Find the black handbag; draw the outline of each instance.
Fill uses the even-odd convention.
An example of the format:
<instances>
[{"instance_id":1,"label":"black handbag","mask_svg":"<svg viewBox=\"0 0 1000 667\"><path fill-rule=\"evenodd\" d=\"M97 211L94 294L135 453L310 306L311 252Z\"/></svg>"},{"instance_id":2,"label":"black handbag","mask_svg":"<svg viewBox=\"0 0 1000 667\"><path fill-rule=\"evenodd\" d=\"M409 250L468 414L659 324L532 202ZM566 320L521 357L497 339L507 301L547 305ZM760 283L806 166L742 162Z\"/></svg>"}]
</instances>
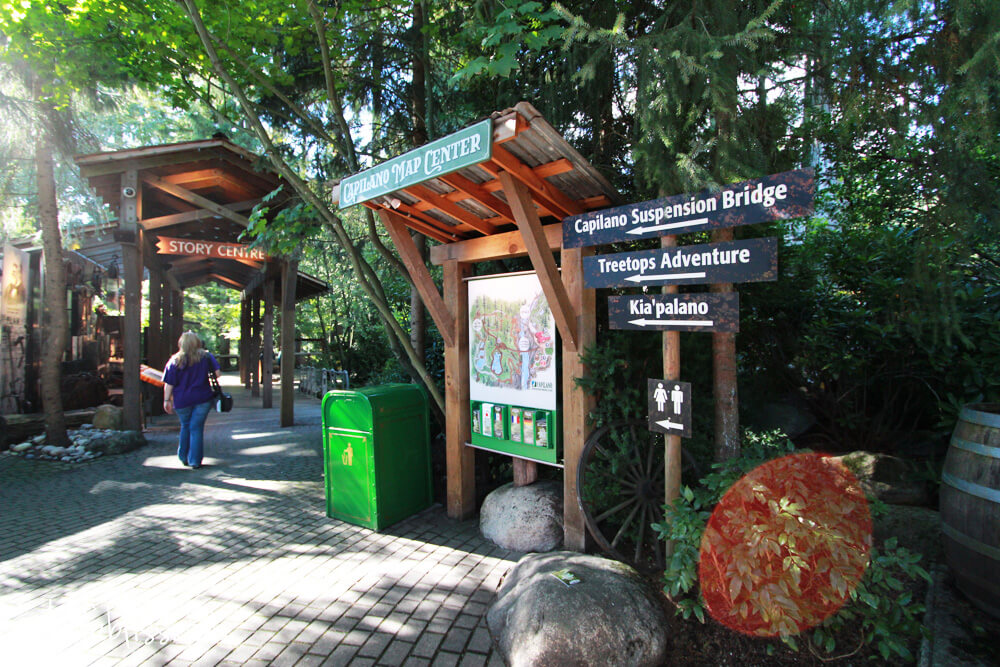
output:
<instances>
[{"instance_id":1,"label":"black handbag","mask_svg":"<svg viewBox=\"0 0 1000 667\"><path fill-rule=\"evenodd\" d=\"M229 393L223 392L214 372L208 372L210 384L214 391L213 398L215 405L216 412L228 412L232 410L233 404L233 398Z\"/></svg>"}]
</instances>

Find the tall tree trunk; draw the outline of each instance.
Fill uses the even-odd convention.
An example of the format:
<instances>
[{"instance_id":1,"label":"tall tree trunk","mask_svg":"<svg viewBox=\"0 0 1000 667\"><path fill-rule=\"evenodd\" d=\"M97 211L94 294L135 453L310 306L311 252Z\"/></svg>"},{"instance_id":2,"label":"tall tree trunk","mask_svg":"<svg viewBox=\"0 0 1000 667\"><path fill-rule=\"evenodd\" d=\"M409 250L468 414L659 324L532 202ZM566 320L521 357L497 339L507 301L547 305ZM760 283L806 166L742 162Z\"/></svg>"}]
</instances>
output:
<instances>
[{"instance_id":1,"label":"tall tree trunk","mask_svg":"<svg viewBox=\"0 0 1000 667\"><path fill-rule=\"evenodd\" d=\"M713 377L715 417L714 422L714 457L717 462L739 457L741 448L739 422L736 347L736 337L734 333L712 332ZM737 85L738 71L731 63L729 67L723 67L719 85L723 91L723 105L715 110L717 130L714 176L717 182L724 182L727 165L736 151L733 124L733 117L737 108ZM732 227L713 231L710 238L713 243L733 241L734 233ZM732 283L712 284L710 291L720 293L728 293L737 291Z\"/></svg>"},{"instance_id":2,"label":"tall tree trunk","mask_svg":"<svg viewBox=\"0 0 1000 667\"><path fill-rule=\"evenodd\" d=\"M42 234L44 257L44 283L41 372L41 389L43 410L45 415L47 445L67 446L69 442L61 397L61 366L62 356L67 344L68 326L65 271L63 263L61 237L59 228L53 160L55 108L41 98L37 82L33 87L33 94L38 112L39 126L36 138L35 162L38 194L38 220Z\"/></svg>"},{"instance_id":3,"label":"tall tree trunk","mask_svg":"<svg viewBox=\"0 0 1000 667\"><path fill-rule=\"evenodd\" d=\"M425 42L423 34L425 19L423 1L414 2L413 15L412 75L411 98L412 120L413 127L412 138L414 147L426 144L429 138L426 121L426 61ZM417 288L411 285L410 304L410 341L421 364L425 363L426 357L425 349L426 327L425 309ZM422 259L426 260L427 245L425 235L413 233L414 241Z\"/></svg>"}]
</instances>

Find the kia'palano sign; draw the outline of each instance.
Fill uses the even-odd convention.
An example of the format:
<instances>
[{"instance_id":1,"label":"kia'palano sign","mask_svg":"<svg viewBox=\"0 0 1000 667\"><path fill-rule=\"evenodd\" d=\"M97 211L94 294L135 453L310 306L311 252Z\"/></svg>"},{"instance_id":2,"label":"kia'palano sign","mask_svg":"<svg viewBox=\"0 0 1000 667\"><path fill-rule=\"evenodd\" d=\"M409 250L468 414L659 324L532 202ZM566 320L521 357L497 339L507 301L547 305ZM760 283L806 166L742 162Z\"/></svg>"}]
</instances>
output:
<instances>
[{"instance_id":1,"label":"kia'palano sign","mask_svg":"<svg viewBox=\"0 0 1000 667\"><path fill-rule=\"evenodd\" d=\"M489 160L492 154L492 119L487 119L389 160L367 170L350 176L342 180L339 187L339 208L344 208L370 200L376 197L413 186L423 182Z\"/></svg>"},{"instance_id":2,"label":"kia'palano sign","mask_svg":"<svg viewBox=\"0 0 1000 667\"><path fill-rule=\"evenodd\" d=\"M815 185L813 169L786 172L728 185L716 191L705 190L699 193L678 195L567 217L563 222L563 246L568 248L583 247L743 225L810 215L813 211Z\"/></svg>"},{"instance_id":3,"label":"kia'palano sign","mask_svg":"<svg viewBox=\"0 0 1000 667\"><path fill-rule=\"evenodd\" d=\"M261 249L251 247L243 244L227 243L205 240L185 239L166 237L158 237L157 248L157 254L197 256L210 258L231 259L243 259L264 262L269 259L268 255Z\"/></svg>"}]
</instances>

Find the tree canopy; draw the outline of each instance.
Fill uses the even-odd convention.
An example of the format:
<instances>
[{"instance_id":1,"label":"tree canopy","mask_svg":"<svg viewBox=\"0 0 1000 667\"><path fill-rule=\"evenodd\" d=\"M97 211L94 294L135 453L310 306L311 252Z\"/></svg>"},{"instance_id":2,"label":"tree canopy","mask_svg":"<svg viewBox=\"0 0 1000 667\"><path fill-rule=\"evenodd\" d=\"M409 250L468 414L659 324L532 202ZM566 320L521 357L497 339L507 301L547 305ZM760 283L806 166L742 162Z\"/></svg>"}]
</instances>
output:
<instances>
[{"instance_id":1,"label":"tree canopy","mask_svg":"<svg viewBox=\"0 0 1000 667\"><path fill-rule=\"evenodd\" d=\"M802 392L831 425L852 409L871 423L888 406L844 400L905 384L893 401L932 408L918 428L931 428L964 401L998 396L1000 364L972 364L974 351L1000 361L1000 345L988 323L998 312L997 228L1000 223L1000 99L1000 8L973 0L754 1L702 0L546 4L531 0L467 3L245 0L225 4L182 0L89 0L65 6L34 0L0 2L3 61L9 70L29 68L56 109L75 109L83 140L96 150L199 137L219 129L250 150L264 153L294 188L295 203L277 223L254 228L259 243L301 254L305 268L329 279L334 289L299 321L321 345L324 364L343 364L374 378L401 373L420 379L440 401L439 338L430 336L426 363L408 340L407 275L369 213L335 211L330 204L330 182L526 98L631 200L696 190L800 166L815 166L822 190L815 219L737 232L783 235L781 283L747 287L740 359L741 381L766 387L768 394ZM27 181L14 165L3 182ZM958 377L944 375L947 368L969 368ZM826 356L839 345L848 354Z\"/></svg>"}]
</instances>

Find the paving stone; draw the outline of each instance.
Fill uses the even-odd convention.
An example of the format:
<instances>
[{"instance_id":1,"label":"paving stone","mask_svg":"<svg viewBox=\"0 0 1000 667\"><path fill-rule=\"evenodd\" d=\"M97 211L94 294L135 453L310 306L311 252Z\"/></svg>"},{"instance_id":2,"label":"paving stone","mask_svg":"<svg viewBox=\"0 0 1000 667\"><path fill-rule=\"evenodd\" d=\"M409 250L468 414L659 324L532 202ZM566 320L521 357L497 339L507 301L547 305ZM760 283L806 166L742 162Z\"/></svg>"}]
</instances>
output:
<instances>
[{"instance_id":1,"label":"paving stone","mask_svg":"<svg viewBox=\"0 0 1000 667\"><path fill-rule=\"evenodd\" d=\"M471 635L471 631L459 628L452 628L446 635L441 647L444 650L458 653L464 650L466 644Z\"/></svg>"},{"instance_id":2,"label":"paving stone","mask_svg":"<svg viewBox=\"0 0 1000 667\"><path fill-rule=\"evenodd\" d=\"M433 657L439 646L444 639L444 635L431 632L428 632L423 634L417 643L413 651L413 655L420 657L425 657L429 658Z\"/></svg>"},{"instance_id":3,"label":"paving stone","mask_svg":"<svg viewBox=\"0 0 1000 667\"><path fill-rule=\"evenodd\" d=\"M389 665L395 667L402 665L405 660L410 654L414 647L413 643L397 640L393 640L379 658L379 664Z\"/></svg>"},{"instance_id":4,"label":"paving stone","mask_svg":"<svg viewBox=\"0 0 1000 667\"><path fill-rule=\"evenodd\" d=\"M404 521L382 534L325 517L319 401L296 395L296 427L277 429L278 409L249 408L250 396L229 377L225 384L237 397L237 408L227 415L211 415L206 430L210 466L194 472L175 465L176 418L150 418L146 447L127 454L101 458L85 465L53 464L0 455L0 488L4 488L5 506L0 521L0 620L6 638L23 636L36 625L61 628L73 662L86 655L92 664L332 664L456 664L462 650L493 658L486 642L476 633L500 578L518 556L494 549L479 536L476 521L451 522L440 505ZM148 627L168 636L168 644L154 650L101 634L105 608L115 624L134 633ZM262 456L246 452L261 447L273 447L275 453Z\"/></svg>"}]
</instances>

